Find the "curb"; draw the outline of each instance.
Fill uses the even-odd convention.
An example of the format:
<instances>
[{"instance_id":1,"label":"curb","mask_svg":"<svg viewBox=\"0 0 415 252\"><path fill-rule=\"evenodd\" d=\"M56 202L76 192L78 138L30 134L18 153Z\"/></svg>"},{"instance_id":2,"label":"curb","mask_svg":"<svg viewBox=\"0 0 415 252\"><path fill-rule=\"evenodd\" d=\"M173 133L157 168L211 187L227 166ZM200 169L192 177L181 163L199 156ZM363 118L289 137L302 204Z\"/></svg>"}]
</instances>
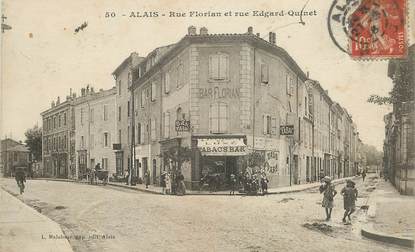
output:
<instances>
[{"instance_id":1,"label":"curb","mask_svg":"<svg viewBox=\"0 0 415 252\"><path fill-rule=\"evenodd\" d=\"M31 207L24 202L22 200L15 196L8 190L2 186L1 186L0 190L2 190L6 193L8 194L22 205L28 209L35 215L48 222L55 226L56 229L61 231L61 234L65 236L65 234L59 224L48 217L40 213L35 209ZM66 239L64 239L65 246L65 250L63 251L73 251L73 249L68 240Z\"/></svg>"},{"instance_id":2,"label":"curb","mask_svg":"<svg viewBox=\"0 0 415 252\"><path fill-rule=\"evenodd\" d=\"M361 231L362 236L373 240L387 243L401 246L410 248L414 248L414 239L404 237L397 235L393 235L380 232L375 230L371 223L367 223L362 226ZM367 201L367 205L369 205L369 209L365 215L366 220L371 219L373 220L376 216L376 210L377 206L376 201L370 195ZM377 186L378 182L376 182L375 189Z\"/></svg>"},{"instance_id":3,"label":"curb","mask_svg":"<svg viewBox=\"0 0 415 252\"><path fill-rule=\"evenodd\" d=\"M110 182L106 185L117 187L138 191L147 193L161 195L165 195L161 192L154 191L135 187L129 186L122 184L118 184ZM269 192L265 195L273 195L282 194L295 193L314 189L319 188L319 184L305 188L295 189L284 191ZM33 180L44 180L48 181L67 182L86 184L90 184L87 182L85 182L67 179L45 178L33 178ZM224 193L187 193L184 195L197 196L227 196L231 195L228 192ZM355 177L343 178L337 181L333 181L333 185L344 184L348 178L354 180L360 177ZM234 196L248 196L248 194L235 192ZM257 196L266 196L264 195L258 194Z\"/></svg>"},{"instance_id":4,"label":"curb","mask_svg":"<svg viewBox=\"0 0 415 252\"><path fill-rule=\"evenodd\" d=\"M361 232L362 236L363 236L370 239L387 243L393 244L410 248L414 248L414 240L412 239L399 236L395 236L375 231L375 230L368 225L362 227Z\"/></svg>"}]
</instances>

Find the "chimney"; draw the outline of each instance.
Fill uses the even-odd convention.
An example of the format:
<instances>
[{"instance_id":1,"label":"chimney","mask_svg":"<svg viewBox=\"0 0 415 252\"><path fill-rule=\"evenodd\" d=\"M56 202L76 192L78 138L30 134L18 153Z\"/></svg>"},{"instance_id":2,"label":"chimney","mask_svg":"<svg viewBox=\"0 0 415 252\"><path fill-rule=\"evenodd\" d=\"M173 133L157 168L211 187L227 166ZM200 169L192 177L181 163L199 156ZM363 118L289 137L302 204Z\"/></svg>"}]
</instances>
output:
<instances>
[{"instance_id":1,"label":"chimney","mask_svg":"<svg viewBox=\"0 0 415 252\"><path fill-rule=\"evenodd\" d=\"M94 92L94 88L92 86L90 90L91 94L95 93Z\"/></svg>"},{"instance_id":2,"label":"chimney","mask_svg":"<svg viewBox=\"0 0 415 252\"><path fill-rule=\"evenodd\" d=\"M51 103L51 107L54 108L55 106L55 102L53 100Z\"/></svg>"},{"instance_id":3,"label":"chimney","mask_svg":"<svg viewBox=\"0 0 415 252\"><path fill-rule=\"evenodd\" d=\"M273 34L272 37L272 44L276 44L276 33L275 32L271 33Z\"/></svg>"},{"instance_id":4,"label":"chimney","mask_svg":"<svg viewBox=\"0 0 415 252\"><path fill-rule=\"evenodd\" d=\"M260 37L260 33L256 33L256 36L259 37Z\"/></svg>"},{"instance_id":5,"label":"chimney","mask_svg":"<svg viewBox=\"0 0 415 252\"><path fill-rule=\"evenodd\" d=\"M208 35L208 29L206 27L202 27L201 29L200 27L200 35Z\"/></svg>"},{"instance_id":6,"label":"chimney","mask_svg":"<svg viewBox=\"0 0 415 252\"><path fill-rule=\"evenodd\" d=\"M194 26L189 26L188 29L188 35L197 35L196 32L196 27Z\"/></svg>"},{"instance_id":7,"label":"chimney","mask_svg":"<svg viewBox=\"0 0 415 252\"><path fill-rule=\"evenodd\" d=\"M251 26L249 27L248 28L248 34L253 34L253 27Z\"/></svg>"},{"instance_id":8,"label":"chimney","mask_svg":"<svg viewBox=\"0 0 415 252\"><path fill-rule=\"evenodd\" d=\"M273 32L269 32L269 43L273 43Z\"/></svg>"},{"instance_id":9,"label":"chimney","mask_svg":"<svg viewBox=\"0 0 415 252\"><path fill-rule=\"evenodd\" d=\"M75 99L77 95L76 95L75 91L73 94L72 92L72 97Z\"/></svg>"},{"instance_id":10,"label":"chimney","mask_svg":"<svg viewBox=\"0 0 415 252\"><path fill-rule=\"evenodd\" d=\"M57 98L56 105L59 105L60 103L60 97L58 96Z\"/></svg>"},{"instance_id":11,"label":"chimney","mask_svg":"<svg viewBox=\"0 0 415 252\"><path fill-rule=\"evenodd\" d=\"M82 88L81 91L81 97L84 97L85 95L85 88Z\"/></svg>"}]
</instances>

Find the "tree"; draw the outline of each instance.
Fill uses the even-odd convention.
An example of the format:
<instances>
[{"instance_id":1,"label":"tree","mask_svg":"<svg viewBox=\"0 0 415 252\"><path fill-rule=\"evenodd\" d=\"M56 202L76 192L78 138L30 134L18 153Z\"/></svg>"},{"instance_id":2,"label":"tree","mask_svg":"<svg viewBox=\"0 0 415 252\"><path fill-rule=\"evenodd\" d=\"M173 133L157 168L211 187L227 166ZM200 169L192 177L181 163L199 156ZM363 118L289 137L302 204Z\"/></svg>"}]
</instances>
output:
<instances>
[{"instance_id":1,"label":"tree","mask_svg":"<svg viewBox=\"0 0 415 252\"><path fill-rule=\"evenodd\" d=\"M25 134L26 138L25 142L31 153L34 159L34 161L40 161L42 157L42 128L41 128L36 125L33 128L26 130Z\"/></svg>"},{"instance_id":2,"label":"tree","mask_svg":"<svg viewBox=\"0 0 415 252\"><path fill-rule=\"evenodd\" d=\"M373 94L368 98L367 102L379 105L384 105L393 104L410 101L414 99L414 93L412 85L410 80L411 80L410 76L411 70L410 68L412 65L404 61L396 62L394 66L396 67L394 76L393 81L394 84L392 89L389 93L389 96L381 96Z\"/></svg>"}]
</instances>

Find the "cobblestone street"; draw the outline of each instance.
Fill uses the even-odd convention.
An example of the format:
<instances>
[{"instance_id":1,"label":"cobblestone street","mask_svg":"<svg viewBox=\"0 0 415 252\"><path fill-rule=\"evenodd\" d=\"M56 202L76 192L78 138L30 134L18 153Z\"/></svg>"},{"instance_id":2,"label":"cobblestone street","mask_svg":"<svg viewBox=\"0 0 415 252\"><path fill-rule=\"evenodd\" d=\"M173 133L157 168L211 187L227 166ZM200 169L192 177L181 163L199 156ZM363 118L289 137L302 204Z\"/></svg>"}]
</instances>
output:
<instances>
[{"instance_id":1,"label":"cobblestone street","mask_svg":"<svg viewBox=\"0 0 415 252\"><path fill-rule=\"evenodd\" d=\"M359 218L364 210L360 210L353 216L353 225L343 225L341 219L343 212L343 203L340 195L336 196L332 221L324 222L324 210L321 206L321 196L317 190L295 193L265 196L186 196L182 197L147 194L108 186L94 186L72 183L36 180L28 180L27 189L23 196L16 196L59 224L67 236L83 236L87 237L91 234L107 235L107 239L69 239L74 251L156 251L410 251L402 248L365 239L360 237ZM365 203L372 180L367 180L364 186L359 179L357 187L361 195L357 203L358 209ZM10 179L2 179L1 187L14 194L18 193L15 181ZM324 223L330 226L320 229L309 229L302 225L307 224ZM343 185L337 185L336 189L339 193Z\"/></svg>"}]
</instances>

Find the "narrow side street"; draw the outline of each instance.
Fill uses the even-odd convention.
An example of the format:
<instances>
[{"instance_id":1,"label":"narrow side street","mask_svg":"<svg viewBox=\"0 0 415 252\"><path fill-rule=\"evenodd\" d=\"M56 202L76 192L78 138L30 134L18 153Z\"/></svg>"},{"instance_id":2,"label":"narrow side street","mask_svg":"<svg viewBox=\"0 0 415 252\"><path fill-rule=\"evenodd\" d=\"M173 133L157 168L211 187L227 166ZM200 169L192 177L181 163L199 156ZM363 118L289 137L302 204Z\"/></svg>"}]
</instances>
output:
<instances>
[{"instance_id":1,"label":"narrow side street","mask_svg":"<svg viewBox=\"0 0 415 252\"><path fill-rule=\"evenodd\" d=\"M343 204L341 195L336 196L332 220L324 223L324 211L320 203L322 197L317 190L295 193L265 196L186 196L182 197L147 194L119 188L50 181L28 180L27 189L23 196L17 195L18 189L13 179L1 179L1 186L8 191L15 193L17 197L60 224L66 235L90 237L91 234L104 235L91 239L69 239L74 251L167 251L323 251L410 251L404 248L377 242L360 237L360 225L358 221L364 210L359 210L353 215L353 225L344 225L341 221L343 210ZM358 179L357 187L360 193L356 208L365 204L375 180L369 177L364 184ZM339 193L343 185L337 185L336 189Z\"/></svg>"}]
</instances>

